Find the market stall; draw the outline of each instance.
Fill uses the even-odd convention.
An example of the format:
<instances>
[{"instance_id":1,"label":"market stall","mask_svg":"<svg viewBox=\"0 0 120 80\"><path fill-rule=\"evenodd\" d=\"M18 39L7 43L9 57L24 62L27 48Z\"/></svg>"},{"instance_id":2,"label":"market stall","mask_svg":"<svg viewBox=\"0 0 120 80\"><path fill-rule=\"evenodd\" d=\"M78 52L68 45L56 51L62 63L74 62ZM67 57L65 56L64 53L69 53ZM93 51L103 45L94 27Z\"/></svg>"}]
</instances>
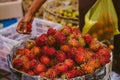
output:
<instances>
[{"instance_id":1,"label":"market stall","mask_svg":"<svg viewBox=\"0 0 120 80\"><path fill-rule=\"evenodd\" d=\"M62 1L48 0L42 7L42 9L39 9L35 16L38 18L33 18L33 22L29 25L27 29L30 34L21 34L16 31L18 25L20 21L23 16L27 11L29 7L33 0L28 1L28 0L19 1L15 0L10 0L6 1L2 0L0 3L0 10L3 10L2 7L5 7L3 12L0 18L0 24L2 24L0 31L0 80L53 80L51 79L60 80L68 80L66 79L75 80L73 79L80 80L119 80L120 78L119 73L114 72L113 65L115 65L117 58L113 57L114 53L114 46L117 53L119 52L117 47L113 45L113 39L116 34L119 34L117 18L115 10L113 5L112 0L106 1L108 0L99 0L93 4L94 6L90 8L84 17L85 21L85 25L81 27L82 21L78 18L81 17L80 12L82 12L78 6L78 0L72 1L74 0L60 0ZM19 14L13 14L10 12L5 12L6 5L12 5L12 1L15 5L12 7L17 8ZM15 17L15 22L11 22L7 26L3 27L3 22L7 20L13 20ZM103 4L106 6L105 10L101 9ZM104 15L100 15L103 13L108 10L108 13ZM20 30L24 31L24 27ZM119 39L114 39L118 42ZM23 10L22 7L22 3L23 5ZM8 2L9 4L5 4ZM11 11L11 7L9 10ZM21 12L24 10L25 12Z\"/></svg>"}]
</instances>

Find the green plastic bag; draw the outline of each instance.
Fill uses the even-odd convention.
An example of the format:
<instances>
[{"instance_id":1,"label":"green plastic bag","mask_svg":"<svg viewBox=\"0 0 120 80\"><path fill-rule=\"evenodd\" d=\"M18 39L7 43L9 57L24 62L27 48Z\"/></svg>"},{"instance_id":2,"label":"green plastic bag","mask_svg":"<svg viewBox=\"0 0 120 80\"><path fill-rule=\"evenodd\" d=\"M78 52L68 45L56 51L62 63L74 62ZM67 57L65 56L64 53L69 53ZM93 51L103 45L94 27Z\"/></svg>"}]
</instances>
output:
<instances>
[{"instance_id":1,"label":"green plastic bag","mask_svg":"<svg viewBox=\"0 0 120 80\"><path fill-rule=\"evenodd\" d=\"M113 5L112 0L97 0L97 1L90 9L85 16L85 24L83 28L82 33L84 34L88 33L91 34L92 37L96 38L101 41L104 40L108 40L114 37L114 35L119 34L118 25L118 20L117 15L115 11L115 9Z\"/></svg>"}]
</instances>

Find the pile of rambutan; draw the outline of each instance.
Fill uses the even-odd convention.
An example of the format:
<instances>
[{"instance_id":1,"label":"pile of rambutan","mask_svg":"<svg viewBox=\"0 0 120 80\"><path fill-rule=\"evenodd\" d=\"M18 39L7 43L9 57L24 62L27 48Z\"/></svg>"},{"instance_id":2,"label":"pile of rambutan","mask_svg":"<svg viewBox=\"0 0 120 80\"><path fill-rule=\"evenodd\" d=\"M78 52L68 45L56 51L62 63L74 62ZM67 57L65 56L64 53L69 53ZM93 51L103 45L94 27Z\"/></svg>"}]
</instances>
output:
<instances>
[{"instance_id":1,"label":"pile of rambutan","mask_svg":"<svg viewBox=\"0 0 120 80\"><path fill-rule=\"evenodd\" d=\"M68 79L76 77L81 76L88 74L94 73L96 69L100 69L98 68L105 66L108 62L109 64L111 55L110 57L111 50L106 46L100 42L96 39L94 39L88 34L81 34L80 30L78 28L74 28L66 26L66 27L63 28L59 30L56 30L52 28L49 28L47 32L35 38L35 40L28 40L25 42L25 46L22 48L17 49L16 55L13 57L12 62L12 66L16 69L20 71L28 74L32 76L38 76L45 77L49 79L59 78Z\"/></svg>"}]
</instances>

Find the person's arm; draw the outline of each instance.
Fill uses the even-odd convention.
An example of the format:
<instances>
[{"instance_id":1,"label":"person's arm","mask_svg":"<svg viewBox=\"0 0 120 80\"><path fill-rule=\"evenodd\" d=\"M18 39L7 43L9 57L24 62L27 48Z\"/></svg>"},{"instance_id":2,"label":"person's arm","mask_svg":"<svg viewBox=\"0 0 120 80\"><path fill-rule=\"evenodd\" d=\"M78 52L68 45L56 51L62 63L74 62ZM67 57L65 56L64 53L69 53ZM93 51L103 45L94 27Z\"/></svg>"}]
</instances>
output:
<instances>
[{"instance_id":1,"label":"person's arm","mask_svg":"<svg viewBox=\"0 0 120 80\"><path fill-rule=\"evenodd\" d=\"M28 34L31 32L27 32L27 28L26 27L28 23L32 23L33 19L34 16L36 12L42 5L46 0L33 0L33 2L29 8L27 12L20 22L18 24L17 29L16 29L18 33L23 34Z\"/></svg>"}]
</instances>

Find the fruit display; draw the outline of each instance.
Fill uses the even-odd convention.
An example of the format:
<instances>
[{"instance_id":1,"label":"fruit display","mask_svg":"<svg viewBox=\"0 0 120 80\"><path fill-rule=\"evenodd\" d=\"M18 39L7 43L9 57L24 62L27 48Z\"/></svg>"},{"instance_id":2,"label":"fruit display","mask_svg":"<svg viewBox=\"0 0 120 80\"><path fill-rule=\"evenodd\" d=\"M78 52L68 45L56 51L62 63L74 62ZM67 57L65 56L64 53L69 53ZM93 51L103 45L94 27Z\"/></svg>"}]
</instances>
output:
<instances>
[{"instance_id":1,"label":"fruit display","mask_svg":"<svg viewBox=\"0 0 120 80\"><path fill-rule=\"evenodd\" d=\"M104 78L104 76L109 72L106 72L107 68L105 68L106 65L111 62L111 50L106 46L100 42L96 39L92 38L89 34L81 34L80 30L77 28L69 27L67 26L63 28L58 30L51 28L49 28L47 32L40 35L33 39L30 39L25 41L18 46L14 48L12 54L10 55L11 57L11 63L12 69L14 69L20 72L21 73L26 74L32 76L39 76L46 79L66 79L66 80L70 79L77 78L76 80L82 80L79 78L85 78L85 80L93 79L94 80L100 80ZM81 77L83 76L88 76L86 77ZM110 71L110 67L109 70L107 71Z\"/></svg>"},{"instance_id":2,"label":"fruit display","mask_svg":"<svg viewBox=\"0 0 120 80\"><path fill-rule=\"evenodd\" d=\"M55 22L62 24L64 26L78 27L79 22L78 19L79 15L78 10L78 0L62 0L58 1L52 0L46 3L47 5L44 6L43 14L44 12L43 17L43 19L49 20Z\"/></svg>"},{"instance_id":3,"label":"fruit display","mask_svg":"<svg viewBox=\"0 0 120 80\"><path fill-rule=\"evenodd\" d=\"M70 18L74 18L78 19L79 18L79 14L78 11L70 8L69 8L65 10L61 10L55 13L61 16L67 17Z\"/></svg>"}]
</instances>

